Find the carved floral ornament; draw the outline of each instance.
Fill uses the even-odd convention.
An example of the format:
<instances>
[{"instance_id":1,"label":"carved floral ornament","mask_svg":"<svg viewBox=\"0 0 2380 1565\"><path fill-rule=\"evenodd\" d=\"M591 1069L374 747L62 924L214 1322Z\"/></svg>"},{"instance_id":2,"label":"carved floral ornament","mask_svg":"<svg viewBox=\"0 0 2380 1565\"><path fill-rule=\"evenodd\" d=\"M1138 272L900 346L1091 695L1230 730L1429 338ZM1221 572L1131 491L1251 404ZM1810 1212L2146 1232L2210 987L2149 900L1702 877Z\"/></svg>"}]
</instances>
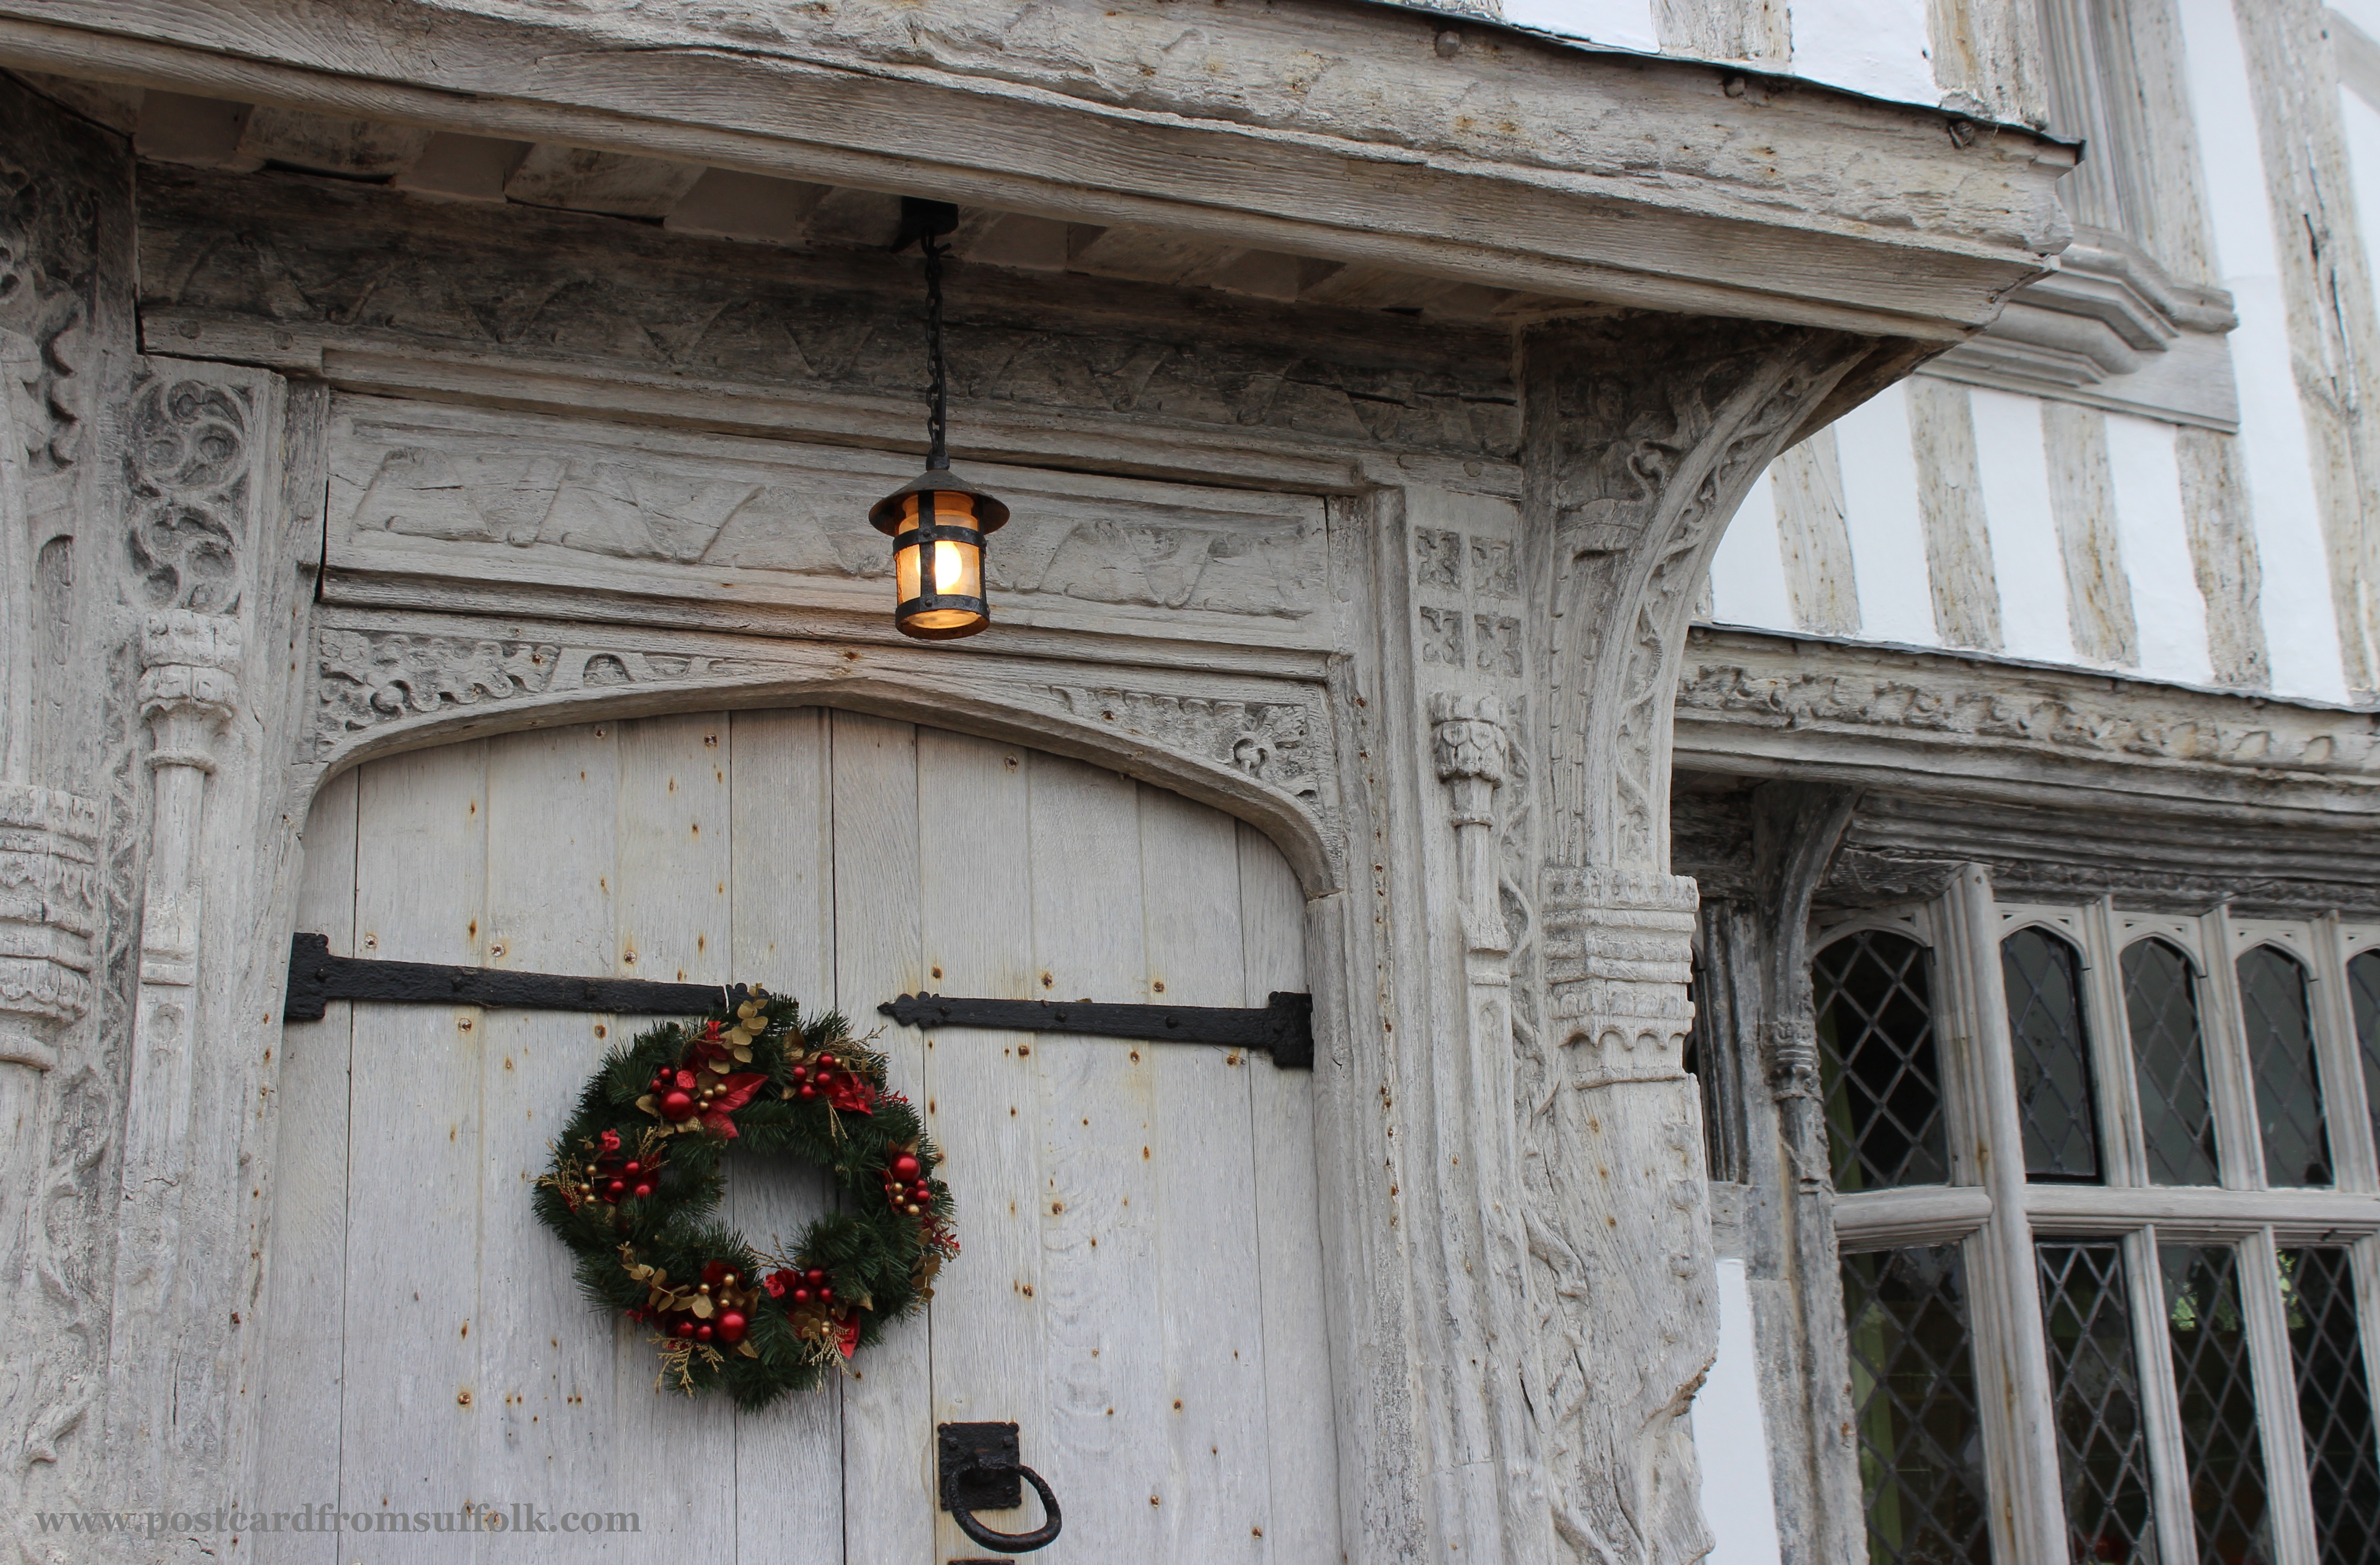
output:
<instances>
[{"instance_id":1,"label":"carved floral ornament","mask_svg":"<svg viewBox=\"0 0 2380 1565\"><path fill-rule=\"evenodd\" d=\"M317 629L312 752L317 764L342 765L361 747L378 748L394 729L431 728L500 711L528 722L530 712L617 695L657 694L728 702L756 688L783 692L774 699L797 703L851 688L858 671L833 650L783 643L737 657L656 634L640 646L573 643L552 625L502 637L389 626L328 625ZM1326 698L1320 685L1289 679L1237 679L1232 690L1193 695L1107 682L994 677L992 664L971 662L953 688L969 692L979 703L1092 738L1119 763L1150 751L1258 791L1298 817L1335 874L1341 834ZM915 684L903 661L915 654L881 653L886 673L905 690Z\"/></svg>"},{"instance_id":2,"label":"carved floral ornament","mask_svg":"<svg viewBox=\"0 0 2380 1565\"><path fill-rule=\"evenodd\" d=\"M2074 754L2241 768L2299 770L2380 777L2380 730L2368 715L2340 714L2335 718L2253 707L2233 715L2147 708L2136 692L2095 701L2083 690L2053 694L2006 688L1962 687L1949 677L1865 670L1782 671L1744 664L1705 661L1680 684L1679 712L1727 714L1789 728L1890 730L1963 741L1998 741ZM2233 698L2207 698L2231 706Z\"/></svg>"}]
</instances>

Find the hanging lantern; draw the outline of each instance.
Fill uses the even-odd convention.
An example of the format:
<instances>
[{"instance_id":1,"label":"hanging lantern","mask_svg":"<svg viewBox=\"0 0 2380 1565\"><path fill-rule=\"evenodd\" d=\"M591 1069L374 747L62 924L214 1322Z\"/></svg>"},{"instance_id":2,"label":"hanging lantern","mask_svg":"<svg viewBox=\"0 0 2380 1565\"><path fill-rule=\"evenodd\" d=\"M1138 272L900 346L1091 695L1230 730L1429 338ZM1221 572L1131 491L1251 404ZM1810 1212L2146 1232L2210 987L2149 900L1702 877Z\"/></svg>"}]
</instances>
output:
<instances>
[{"instance_id":1,"label":"hanging lantern","mask_svg":"<svg viewBox=\"0 0 2380 1565\"><path fill-rule=\"evenodd\" d=\"M1007 506L992 495L952 475L946 447L946 381L942 340L941 282L943 249L935 240L956 226L954 205L905 199L901 249L914 237L922 244L926 259L929 369L929 452L926 472L877 503L868 514L871 525L892 538L896 597L895 625L904 634L918 639L950 639L974 635L990 623L983 582L985 537L1010 519Z\"/></svg>"}]
</instances>

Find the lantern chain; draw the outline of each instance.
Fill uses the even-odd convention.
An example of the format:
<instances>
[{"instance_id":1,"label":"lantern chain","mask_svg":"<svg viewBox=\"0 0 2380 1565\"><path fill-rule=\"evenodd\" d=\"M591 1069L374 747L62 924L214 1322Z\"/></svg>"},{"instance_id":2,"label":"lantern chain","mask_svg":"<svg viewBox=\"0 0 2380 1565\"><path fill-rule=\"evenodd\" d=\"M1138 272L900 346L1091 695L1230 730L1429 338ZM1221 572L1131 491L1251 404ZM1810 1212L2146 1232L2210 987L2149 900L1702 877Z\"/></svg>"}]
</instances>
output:
<instances>
[{"instance_id":1,"label":"lantern chain","mask_svg":"<svg viewBox=\"0 0 2380 1565\"><path fill-rule=\"evenodd\" d=\"M942 329L941 264L946 249L937 243L932 234L922 235L927 288L929 368L929 448L927 464L929 470L946 470L949 465L946 440L947 383Z\"/></svg>"}]
</instances>

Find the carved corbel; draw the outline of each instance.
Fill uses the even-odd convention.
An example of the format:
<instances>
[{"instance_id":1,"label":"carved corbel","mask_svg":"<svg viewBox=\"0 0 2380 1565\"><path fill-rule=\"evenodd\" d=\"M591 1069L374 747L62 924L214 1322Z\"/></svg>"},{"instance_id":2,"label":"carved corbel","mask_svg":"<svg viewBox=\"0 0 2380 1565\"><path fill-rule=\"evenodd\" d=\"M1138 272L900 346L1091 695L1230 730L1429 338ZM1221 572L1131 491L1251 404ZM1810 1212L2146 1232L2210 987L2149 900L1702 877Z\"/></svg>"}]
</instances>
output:
<instances>
[{"instance_id":1,"label":"carved corbel","mask_svg":"<svg viewBox=\"0 0 2380 1565\"><path fill-rule=\"evenodd\" d=\"M1525 1067L1522 1122L1534 1298L1548 1301L1540 1352L1555 1377L1538 1404L1555 1530L1578 1561L1603 1565L1683 1565L1709 1549L1687 1411L1716 1349L1717 1310L1699 1106L1682 1066L1698 897L1694 880L1670 873L1668 804L1672 710L1688 622L1725 524L1759 474L1782 449L1905 362L1905 347L1811 328L1625 314L1547 327L1527 340L1524 371L1528 429L1524 522L1535 579L1548 583L1532 666L1545 671L1546 855L1538 877L1545 1029Z\"/></svg>"}]
</instances>

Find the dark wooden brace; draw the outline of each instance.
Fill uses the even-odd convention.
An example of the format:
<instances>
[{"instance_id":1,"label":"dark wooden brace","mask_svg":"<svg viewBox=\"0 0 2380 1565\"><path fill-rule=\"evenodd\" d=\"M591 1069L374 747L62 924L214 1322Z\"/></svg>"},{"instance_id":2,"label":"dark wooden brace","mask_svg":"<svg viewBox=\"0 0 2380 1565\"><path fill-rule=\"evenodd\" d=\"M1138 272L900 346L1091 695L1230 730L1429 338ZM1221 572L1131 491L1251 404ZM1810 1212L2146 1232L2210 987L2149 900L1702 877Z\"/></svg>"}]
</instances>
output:
<instances>
[{"instance_id":1,"label":"dark wooden brace","mask_svg":"<svg viewBox=\"0 0 2380 1565\"><path fill-rule=\"evenodd\" d=\"M284 1020L321 1020L333 1001L358 1001L643 1014L698 1014L746 997L742 987L579 977L453 965L333 956L323 934L302 932L293 936ZM1191 1043L1268 1049L1280 1069L1311 1069L1313 1061L1310 995L1274 992L1263 1008L1225 1008L965 999L925 994L901 997L878 1010L904 1025L972 1027L1011 1031L1077 1033L1118 1038Z\"/></svg>"}]
</instances>

